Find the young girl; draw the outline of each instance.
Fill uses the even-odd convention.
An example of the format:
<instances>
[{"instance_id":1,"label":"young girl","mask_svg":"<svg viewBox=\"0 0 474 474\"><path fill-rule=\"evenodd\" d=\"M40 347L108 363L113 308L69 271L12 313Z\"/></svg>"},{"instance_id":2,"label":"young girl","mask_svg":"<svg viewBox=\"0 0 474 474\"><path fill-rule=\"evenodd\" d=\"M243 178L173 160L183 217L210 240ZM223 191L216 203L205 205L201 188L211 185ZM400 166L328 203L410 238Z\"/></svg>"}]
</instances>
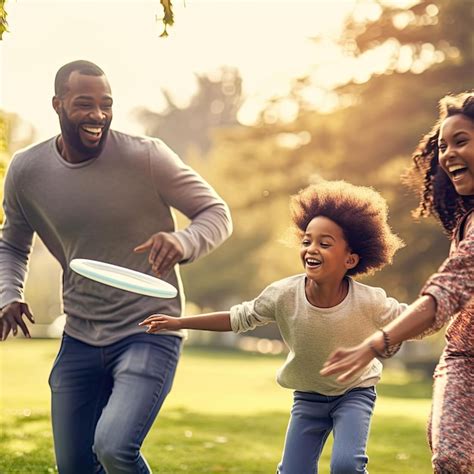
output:
<instances>
[{"instance_id":1,"label":"young girl","mask_svg":"<svg viewBox=\"0 0 474 474\"><path fill-rule=\"evenodd\" d=\"M434 374L433 404L428 431L429 442L433 454L432 461L434 472L446 474L473 474L474 468L474 211L474 92L447 96L440 101L440 117L432 130L420 143L413 156L413 165L411 171L411 182L418 185L421 199L418 213L422 215L434 214L453 241L450 254L436 274L430 277L421 292L421 296L398 319L357 346L346 350L339 350L332 354L321 373L325 375L343 374L337 379L342 382L351 380L374 356L374 352L384 352L385 348L411 338L430 334L440 329L446 322L450 321L446 331L446 345Z\"/></svg>"},{"instance_id":2,"label":"young girl","mask_svg":"<svg viewBox=\"0 0 474 474\"><path fill-rule=\"evenodd\" d=\"M333 431L334 441L331 463L331 473L365 473L367 463L366 446L376 395L374 387L381 377L382 364L377 360L371 360L344 382L320 376L319 372L324 361L335 348L342 344L356 344L399 315L407 307L386 296L384 290L356 282L352 277L375 271L391 261L394 254L402 245L400 239L392 233L387 223L387 208L385 200L372 189L340 182L323 182L308 187L292 198L292 220L300 241L300 258L306 273L289 277L271 284L254 300L234 306L228 311L181 318L158 315L150 316L140 324L148 326L147 332L152 333L162 330L184 328L242 332L275 321L289 350L287 360L278 372L277 379L281 386L295 390L294 399L283 455L278 471L282 474L315 474L322 449L329 434Z\"/></svg>"}]
</instances>

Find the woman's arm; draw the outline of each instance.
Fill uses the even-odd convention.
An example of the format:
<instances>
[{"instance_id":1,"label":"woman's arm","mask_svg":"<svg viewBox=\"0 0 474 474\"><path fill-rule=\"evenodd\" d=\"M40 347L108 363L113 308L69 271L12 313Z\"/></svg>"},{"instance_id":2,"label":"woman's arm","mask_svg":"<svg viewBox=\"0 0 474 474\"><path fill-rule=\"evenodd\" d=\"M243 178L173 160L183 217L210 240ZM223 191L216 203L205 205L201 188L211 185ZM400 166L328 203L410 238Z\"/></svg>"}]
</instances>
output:
<instances>
[{"instance_id":1,"label":"woman's arm","mask_svg":"<svg viewBox=\"0 0 474 474\"><path fill-rule=\"evenodd\" d=\"M435 320L436 310L436 302L434 298L429 295L423 295L410 305L401 313L399 317L395 319L384 327L384 331L388 334L391 345L397 344L417 336L425 331L432 326ZM377 333L378 338L382 337L383 344L383 335Z\"/></svg>"},{"instance_id":2,"label":"woman's arm","mask_svg":"<svg viewBox=\"0 0 474 474\"><path fill-rule=\"evenodd\" d=\"M164 330L195 329L214 331L232 331L230 320L230 311L226 311L222 312L217 312L198 315L190 317L173 317L159 314L150 316L138 324L141 326L148 326L146 333L155 333Z\"/></svg>"},{"instance_id":3,"label":"woman's arm","mask_svg":"<svg viewBox=\"0 0 474 474\"><path fill-rule=\"evenodd\" d=\"M464 238L459 244L457 249L442 264L437 273L431 276L422 290L422 295L396 319L383 328L388 337L390 345L394 345L405 340L428 335L440 329L450 318L470 301L474 292L474 229L470 224L466 230ZM382 331L378 331L359 345L348 349L339 349L329 356L322 370L321 375L341 374L339 380L344 381L371 361L378 353L383 354L385 347L384 335Z\"/></svg>"}]
</instances>

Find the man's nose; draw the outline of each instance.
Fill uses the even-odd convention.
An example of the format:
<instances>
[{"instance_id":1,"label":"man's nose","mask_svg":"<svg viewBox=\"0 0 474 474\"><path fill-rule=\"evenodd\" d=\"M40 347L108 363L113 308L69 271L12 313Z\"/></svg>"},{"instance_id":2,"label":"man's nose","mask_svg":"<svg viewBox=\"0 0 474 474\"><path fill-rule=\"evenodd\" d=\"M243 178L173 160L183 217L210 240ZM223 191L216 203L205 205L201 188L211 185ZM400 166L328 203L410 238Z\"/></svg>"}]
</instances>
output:
<instances>
[{"instance_id":1,"label":"man's nose","mask_svg":"<svg viewBox=\"0 0 474 474\"><path fill-rule=\"evenodd\" d=\"M105 114L100 107L95 107L90 111L89 116L96 121L103 122L106 116Z\"/></svg>"}]
</instances>

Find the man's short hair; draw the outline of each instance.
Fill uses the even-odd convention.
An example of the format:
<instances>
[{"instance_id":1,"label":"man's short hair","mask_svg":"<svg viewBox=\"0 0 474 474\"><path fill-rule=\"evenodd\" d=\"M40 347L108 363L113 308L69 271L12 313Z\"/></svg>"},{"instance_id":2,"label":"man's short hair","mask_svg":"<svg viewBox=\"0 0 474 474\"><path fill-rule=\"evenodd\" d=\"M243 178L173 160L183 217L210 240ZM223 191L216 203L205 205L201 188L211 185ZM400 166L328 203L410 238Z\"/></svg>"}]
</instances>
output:
<instances>
[{"instance_id":1,"label":"man's short hair","mask_svg":"<svg viewBox=\"0 0 474 474\"><path fill-rule=\"evenodd\" d=\"M71 73L77 71L81 74L93 76L100 76L105 75L104 71L99 67L95 64L89 61L83 60L78 60L71 62L64 65L57 71L54 84L55 96L60 97L67 92L67 83Z\"/></svg>"}]
</instances>

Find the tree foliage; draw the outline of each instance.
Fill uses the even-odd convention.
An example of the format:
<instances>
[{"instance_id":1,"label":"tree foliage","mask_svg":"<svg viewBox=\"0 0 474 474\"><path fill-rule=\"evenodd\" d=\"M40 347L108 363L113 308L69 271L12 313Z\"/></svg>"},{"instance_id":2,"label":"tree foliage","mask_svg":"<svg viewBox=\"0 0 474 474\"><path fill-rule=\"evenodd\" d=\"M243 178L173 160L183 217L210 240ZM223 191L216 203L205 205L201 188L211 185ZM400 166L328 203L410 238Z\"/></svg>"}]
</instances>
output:
<instances>
[{"instance_id":1,"label":"tree foliage","mask_svg":"<svg viewBox=\"0 0 474 474\"><path fill-rule=\"evenodd\" d=\"M396 46L393 51L393 60L389 70L398 70L400 58L405 48L409 49L412 60L412 67L416 68L425 61L433 49L440 54L437 58L455 60L461 62L472 62L474 55L474 33L472 27L474 16L474 2L463 0L419 0L414 2L412 6L403 8L391 3L377 0L371 2L372 15L364 17L364 11L367 11L367 2L359 1L359 15L353 15L347 18L344 32L341 38L341 44L349 54L361 55L388 42ZM374 9L378 10L378 14L373 15Z\"/></svg>"},{"instance_id":2,"label":"tree foliage","mask_svg":"<svg viewBox=\"0 0 474 474\"><path fill-rule=\"evenodd\" d=\"M315 174L330 179L344 179L353 183L373 186L389 201L391 225L407 244L395 257L394 264L368 278L366 282L384 287L389 293L404 301L415 299L423 283L447 255L448 242L438 225L432 220L414 222L409 211L416 207L416 197L401 185L400 176L409 164L411 154L421 136L429 130L437 117L437 101L447 93L454 93L471 88L472 66L472 15L471 2L437 0L432 2L420 2L404 11L376 2L381 8L378 19L355 24L353 20L348 21L341 45L349 54L359 57L387 41L398 42L399 48L386 70L362 84L352 81L336 89L341 106L330 113L322 113L300 105L304 103L300 86L313 87L309 78L300 78L290 95L300 106L298 117L291 124L274 119L275 100L263 111L259 123L252 127L235 127L215 133L213 145L204 160L194 160L193 165L210 180L230 205L234 217L235 233L231 240L214 254L183 269L188 295L194 301L205 306L226 307L227 301L238 301L256 296L263 287L270 282L301 270L297 250L281 243L289 226L288 197L311 182ZM404 28L391 26L395 17L405 11L415 23L408 22ZM414 50L401 68L402 47ZM459 28L452 28L452 18L459 19ZM426 21L427 9L430 13L430 22ZM358 47L350 49L344 41ZM422 55L427 49L435 53ZM241 247L243 241L250 245Z\"/></svg>"}]
</instances>

